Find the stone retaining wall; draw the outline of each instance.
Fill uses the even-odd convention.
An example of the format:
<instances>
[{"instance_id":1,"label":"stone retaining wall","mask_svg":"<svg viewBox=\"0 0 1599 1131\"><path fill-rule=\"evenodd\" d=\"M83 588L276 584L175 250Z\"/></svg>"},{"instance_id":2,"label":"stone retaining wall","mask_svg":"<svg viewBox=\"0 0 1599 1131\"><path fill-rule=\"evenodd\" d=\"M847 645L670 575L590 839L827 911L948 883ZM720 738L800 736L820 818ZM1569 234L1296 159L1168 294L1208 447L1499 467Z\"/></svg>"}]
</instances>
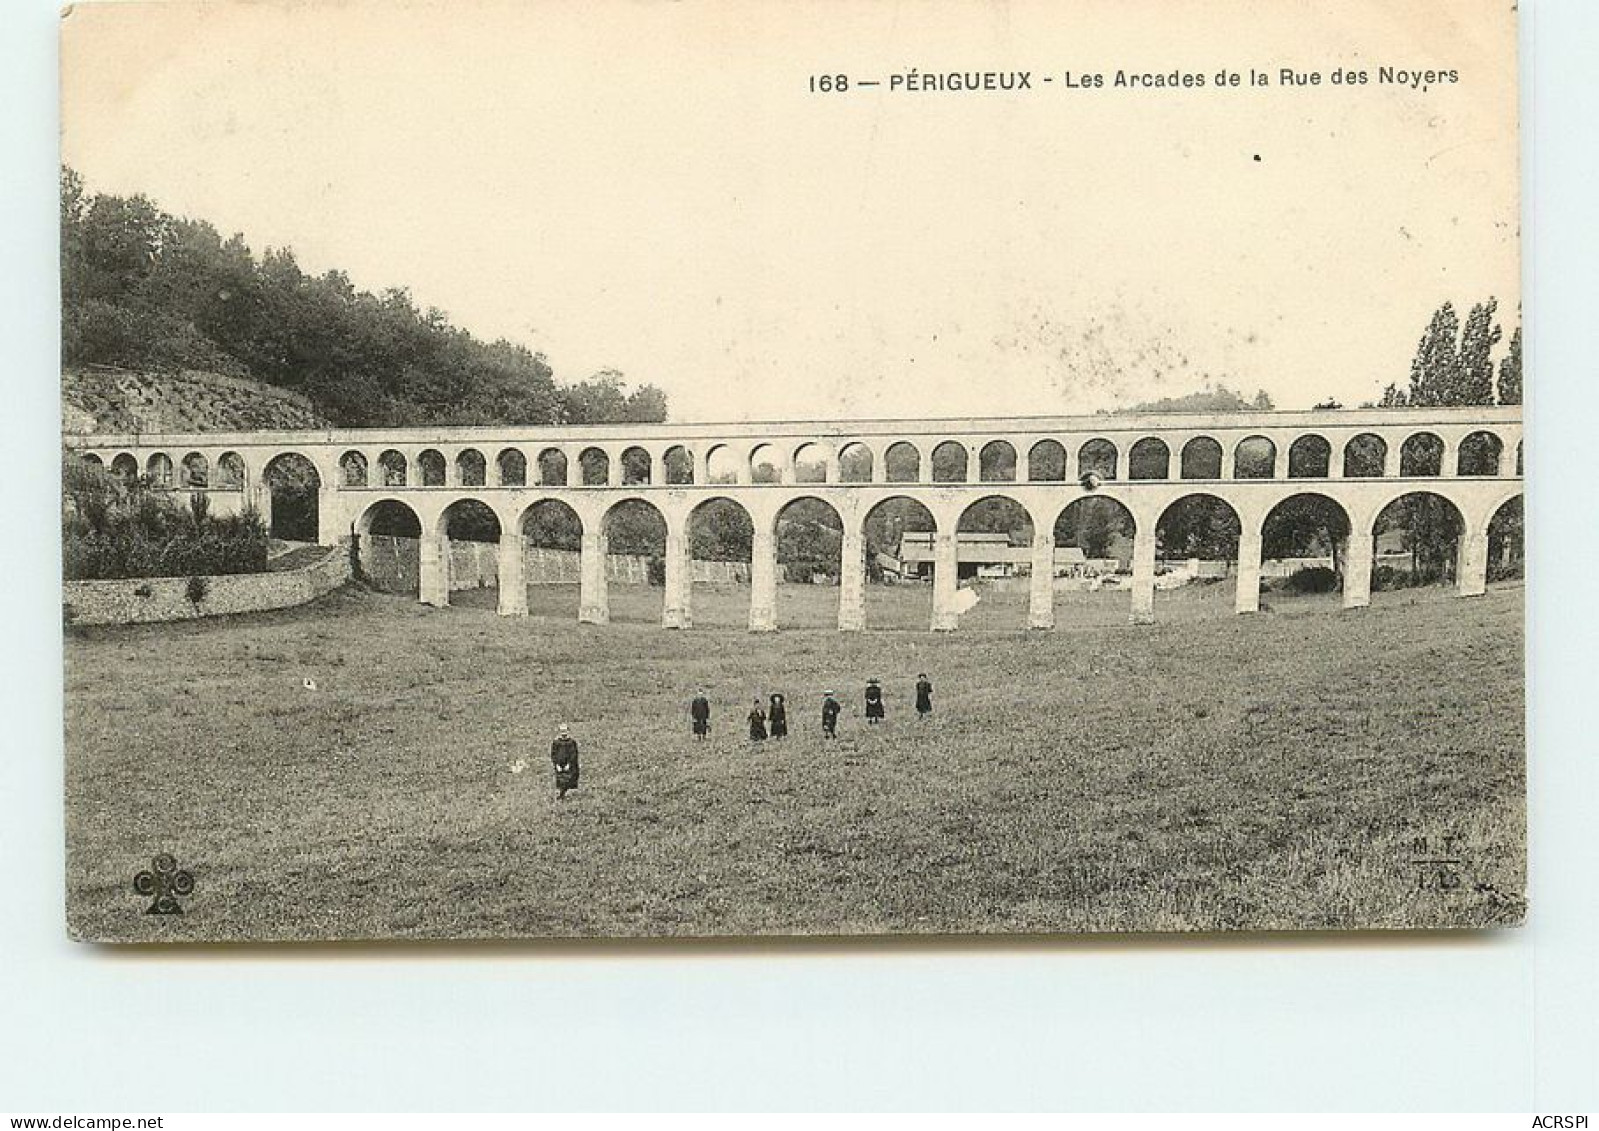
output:
<instances>
[{"instance_id":1,"label":"stone retaining wall","mask_svg":"<svg viewBox=\"0 0 1599 1131\"><path fill-rule=\"evenodd\" d=\"M306 603L342 586L350 577L348 546L329 547L325 557L299 570L205 577L206 595L197 603L190 600L188 577L74 581L64 583L64 618L73 625L96 625L163 622L286 608Z\"/></svg>"}]
</instances>

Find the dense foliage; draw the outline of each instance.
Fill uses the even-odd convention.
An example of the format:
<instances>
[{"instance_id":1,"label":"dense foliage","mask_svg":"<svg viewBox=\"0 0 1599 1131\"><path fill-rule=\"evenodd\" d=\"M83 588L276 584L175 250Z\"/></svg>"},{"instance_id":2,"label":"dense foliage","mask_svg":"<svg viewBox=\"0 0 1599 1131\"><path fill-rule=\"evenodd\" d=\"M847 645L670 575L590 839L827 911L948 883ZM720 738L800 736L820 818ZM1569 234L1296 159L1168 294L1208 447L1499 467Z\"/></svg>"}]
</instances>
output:
<instances>
[{"instance_id":1,"label":"dense foliage","mask_svg":"<svg viewBox=\"0 0 1599 1131\"><path fill-rule=\"evenodd\" d=\"M143 370L206 370L245 377L300 392L337 426L395 426L415 424L535 424L665 420L667 400L658 388L645 384L629 391L620 374L608 371L574 384L558 384L544 356L505 340L486 343L450 323L442 310L419 310L406 290L392 287L377 295L356 289L342 271L306 275L288 249L269 249L258 258L237 234L226 239L209 223L170 215L142 196L90 195L76 172L66 168L61 181L63 360L69 366L104 364Z\"/></svg>"},{"instance_id":2,"label":"dense foliage","mask_svg":"<svg viewBox=\"0 0 1599 1131\"><path fill-rule=\"evenodd\" d=\"M67 580L254 573L266 569L268 534L258 515L253 511L227 516L210 515L205 494L189 495L186 507L170 492L150 490L139 484L128 485L99 467L69 455L63 458L63 503L62 526L64 573Z\"/></svg>"},{"instance_id":3,"label":"dense foliage","mask_svg":"<svg viewBox=\"0 0 1599 1131\"><path fill-rule=\"evenodd\" d=\"M1497 320L1497 299L1474 304L1462 324L1452 304L1447 301L1434 312L1419 341L1406 388L1389 384L1380 403L1384 406L1483 406L1496 404L1494 348L1504 337ZM1411 572L1415 577L1451 578L1460 530L1458 515L1452 505L1433 495L1413 495L1386 509L1378 518L1377 533L1397 528L1412 559ZM1497 367L1497 404L1520 404L1522 396L1521 329L1517 326ZM1501 545L1508 544L1504 559L1520 559L1522 536L1520 509L1506 514L1492 535ZM1505 452L1500 458L1515 460L1514 452Z\"/></svg>"}]
</instances>

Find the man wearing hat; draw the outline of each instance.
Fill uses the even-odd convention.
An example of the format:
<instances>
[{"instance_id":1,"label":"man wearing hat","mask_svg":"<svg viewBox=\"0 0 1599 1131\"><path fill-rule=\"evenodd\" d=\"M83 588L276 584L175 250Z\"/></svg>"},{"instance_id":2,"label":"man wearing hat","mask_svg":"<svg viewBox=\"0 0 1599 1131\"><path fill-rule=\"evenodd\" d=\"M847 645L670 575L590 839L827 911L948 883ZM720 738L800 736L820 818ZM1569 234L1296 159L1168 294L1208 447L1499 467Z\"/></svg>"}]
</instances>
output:
<instances>
[{"instance_id":1,"label":"man wearing hat","mask_svg":"<svg viewBox=\"0 0 1599 1131\"><path fill-rule=\"evenodd\" d=\"M551 747L551 756L554 767L558 801L563 800L567 792L577 788L579 780L579 759L578 744L571 736L567 724L559 725L558 734Z\"/></svg>"},{"instance_id":2,"label":"man wearing hat","mask_svg":"<svg viewBox=\"0 0 1599 1131\"><path fill-rule=\"evenodd\" d=\"M826 690L824 694L821 715L824 737L828 739L836 738L836 727L841 708L832 690Z\"/></svg>"}]
</instances>

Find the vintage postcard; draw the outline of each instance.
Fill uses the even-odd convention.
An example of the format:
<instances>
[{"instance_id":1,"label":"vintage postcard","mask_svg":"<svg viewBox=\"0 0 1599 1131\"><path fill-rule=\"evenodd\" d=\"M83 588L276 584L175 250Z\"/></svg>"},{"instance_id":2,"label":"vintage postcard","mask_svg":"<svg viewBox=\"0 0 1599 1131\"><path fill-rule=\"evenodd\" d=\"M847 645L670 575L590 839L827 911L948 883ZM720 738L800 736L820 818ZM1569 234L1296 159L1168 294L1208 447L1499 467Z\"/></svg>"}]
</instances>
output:
<instances>
[{"instance_id":1,"label":"vintage postcard","mask_svg":"<svg viewBox=\"0 0 1599 1131\"><path fill-rule=\"evenodd\" d=\"M83 3L62 13L62 512L68 930L95 941L1173 932L1512 926L1526 917L1522 453L1516 11L1498 0L937 2Z\"/></svg>"}]
</instances>

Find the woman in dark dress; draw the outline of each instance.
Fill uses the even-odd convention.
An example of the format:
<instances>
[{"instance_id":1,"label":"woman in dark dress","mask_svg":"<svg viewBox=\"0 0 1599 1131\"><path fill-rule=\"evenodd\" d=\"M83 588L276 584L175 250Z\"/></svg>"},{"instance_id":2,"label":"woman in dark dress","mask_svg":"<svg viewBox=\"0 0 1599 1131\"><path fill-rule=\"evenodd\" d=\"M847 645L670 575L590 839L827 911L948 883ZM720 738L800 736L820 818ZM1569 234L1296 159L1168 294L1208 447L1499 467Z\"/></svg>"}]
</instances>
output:
<instances>
[{"instance_id":1,"label":"woman in dark dress","mask_svg":"<svg viewBox=\"0 0 1599 1131\"><path fill-rule=\"evenodd\" d=\"M865 695L865 715L869 723L874 725L884 720L885 716L885 710L879 680L874 678L868 680Z\"/></svg>"},{"instance_id":2,"label":"woman in dark dress","mask_svg":"<svg viewBox=\"0 0 1599 1131\"><path fill-rule=\"evenodd\" d=\"M821 718L824 737L832 740L837 737L836 730L837 722L841 709L833 691L825 691L821 712Z\"/></svg>"},{"instance_id":3,"label":"woman in dark dress","mask_svg":"<svg viewBox=\"0 0 1599 1131\"><path fill-rule=\"evenodd\" d=\"M783 694L775 693L770 696L768 715L771 739L786 738L788 731L786 720L786 708Z\"/></svg>"},{"instance_id":4,"label":"woman in dark dress","mask_svg":"<svg viewBox=\"0 0 1599 1131\"><path fill-rule=\"evenodd\" d=\"M761 704L761 700L757 697L748 716L749 728L749 736L752 741L762 741L767 738L766 721L766 716Z\"/></svg>"},{"instance_id":5,"label":"woman in dark dress","mask_svg":"<svg viewBox=\"0 0 1599 1131\"><path fill-rule=\"evenodd\" d=\"M578 788L579 776L579 760L578 745L571 736L567 725L563 724L559 726L558 734L551 747L551 756L554 769L558 800L563 800L567 792Z\"/></svg>"},{"instance_id":6,"label":"woman in dark dress","mask_svg":"<svg viewBox=\"0 0 1599 1131\"><path fill-rule=\"evenodd\" d=\"M925 719L932 711L932 685L926 674L918 674L917 682L915 688L916 696L915 705L919 719Z\"/></svg>"}]
</instances>

